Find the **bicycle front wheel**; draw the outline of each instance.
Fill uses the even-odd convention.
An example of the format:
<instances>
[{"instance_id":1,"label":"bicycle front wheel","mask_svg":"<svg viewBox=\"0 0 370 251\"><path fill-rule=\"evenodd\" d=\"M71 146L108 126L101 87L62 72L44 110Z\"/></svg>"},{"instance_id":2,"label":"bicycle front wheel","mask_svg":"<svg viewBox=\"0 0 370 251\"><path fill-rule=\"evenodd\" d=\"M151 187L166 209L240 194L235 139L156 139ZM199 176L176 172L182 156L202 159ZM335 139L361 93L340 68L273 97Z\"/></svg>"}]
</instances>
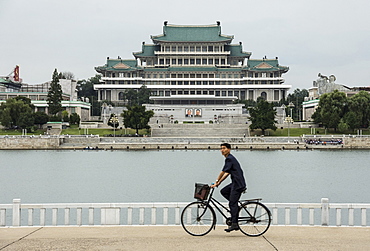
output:
<instances>
[{"instance_id":1,"label":"bicycle front wheel","mask_svg":"<svg viewBox=\"0 0 370 251\"><path fill-rule=\"evenodd\" d=\"M181 224L185 231L191 235L196 236L202 236L208 234L214 226L216 222L215 211L209 206L207 206L204 202L198 201L197 202L193 202L187 205L182 212L181 217Z\"/></svg>"},{"instance_id":2,"label":"bicycle front wheel","mask_svg":"<svg viewBox=\"0 0 370 251\"><path fill-rule=\"evenodd\" d=\"M239 217L238 221L241 232L248 236L254 237L259 236L265 233L268 229L271 223L271 214L268 208L263 204L259 202L244 202L240 208L239 213Z\"/></svg>"}]
</instances>

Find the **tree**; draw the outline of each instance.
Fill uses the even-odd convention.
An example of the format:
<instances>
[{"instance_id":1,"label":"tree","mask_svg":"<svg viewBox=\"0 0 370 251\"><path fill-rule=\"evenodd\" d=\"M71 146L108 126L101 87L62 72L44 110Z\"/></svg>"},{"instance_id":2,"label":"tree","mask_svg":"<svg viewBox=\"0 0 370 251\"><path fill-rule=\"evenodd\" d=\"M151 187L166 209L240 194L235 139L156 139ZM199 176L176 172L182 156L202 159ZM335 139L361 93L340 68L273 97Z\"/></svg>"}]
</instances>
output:
<instances>
[{"instance_id":1,"label":"tree","mask_svg":"<svg viewBox=\"0 0 370 251\"><path fill-rule=\"evenodd\" d=\"M77 82L78 97L80 98L85 97L89 98L89 102L90 102L92 106L91 109L91 114L94 116L99 116L101 112L101 104L103 103L98 102L97 92L94 88L94 84L96 84L100 83L101 75L97 74L95 76L90 78L87 80L81 80Z\"/></svg>"},{"instance_id":2,"label":"tree","mask_svg":"<svg viewBox=\"0 0 370 251\"><path fill-rule=\"evenodd\" d=\"M332 92L323 94L320 98L319 105L319 109L315 110L314 116L315 122L321 122L325 128L332 128L335 130L337 129L340 121L344 116L346 112L347 104L348 101L345 93L335 90Z\"/></svg>"},{"instance_id":3,"label":"tree","mask_svg":"<svg viewBox=\"0 0 370 251\"><path fill-rule=\"evenodd\" d=\"M69 115L68 111L64 110L62 112L62 121L65 122L69 122Z\"/></svg>"},{"instance_id":4,"label":"tree","mask_svg":"<svg viewBox=\"0 0 370 251\"><path fill-rule=\"evenodd\" d=\"M138 134L139 129L144 129L144 128L148 129L150 128L148 124L151 117L153 117L154 113L152 110L148 110L147 112L145 106L135 105L131 105L133 106L127 106L127 111L122 111L124 112L120 115L123 117L124 121L123 121L126 128L129 127L135 129L136 129L136 133Z\"/></svg>"},{"instance_id":5,"label":"tree","mask_svg":"<svg viewBox=\"0 0 370 251\"><path fill-rule=\"evenodd\" d=\"M348 99L348 108L350 115L346 115L347 122L349 125L351 129L360 128L367 128L369 127L370 115L370 95L369 93L364 91L360 91L360 92Z\"/></svg>"},{"instance_id":6,"label":"tree","mask_svg":"<svg viewBox=\"0 0 370 251\"><path fill-rule=\"evenodd\" d=\"M136 105L140 105L144 104L151 103L150 97L151 91L144 85L142 85L138 90L134 89L131 89L124 92L124 98L126 101L128 106Z\"/></svg>"},{"instance_id":7,"label":"tree","mask_svg":"<svg viewBox=\"0 0 370 251\"><path fill-rule=\"evenodd\" d=\"M38 111L34 113L34 123L38 125L39 125L40 128L42 125L47 123L49 119L49 117L46 113Z\"/></svg>"},{"instance_id":8,"label":"tree","mask_svg":"<svg viewBox=\"0 0 370 251\"><path fill-rule=\"evenodd\" d=\"M276 121L275 120L276 111L274 109L273 104L268 102L263 99L259 99L256 106L254 107L248 108L250 115L250 121L252 122L250 126L250 129L254 130L255 129L261 129L263 134L264 136L266 128L267 129L271 129L275 131L277 128L275 125Z\"/></svg>"},{"instance_id":9,"label":"tree","mask_svg":"<svg viewBox=\"0 0 370 251\"><path fill-rule=\"evenodd\" d=\"M49 108L49 114L55 115L61 111L62 111L62 103L61 105L62 97L62 89L60 84L59 83L59 78L58 74L57 69L55 69L53 75L52 80L48 93L47 97L47 101Z\"/></svg>"},{"instance_id":10,"label":"tree","mask_svg":"<svg viewBox=\"0 0 370 251\"><path fill-rule=\"evenodd\" d=\"M33 110L30 104L22 98L12 98L7 100L0 105L0 121L3 126L10 128L19 128L31 130L34 123Z\"/></svg>"},{"instance_id":11,"label":"tree","mask_svg":"<svg viewBox=\"0 0 370 251\"><path fill-rule=\"evenodd\" d=\"M117 128L119 125L119 121L116 115L115 114L111 114L110 119L108 121L108 125L112 127Z\"/></svg>"},{"instance_id":12,"label":"tree","mask_svg":"<svg viewBox=\"0 0 370 251\"><path fill-rule=\"evenodd\" d=\"M71 72L61 72L63 73L59 73L59 79L75 80L73 79L75 79L75 75Z\"/></svg>"},{"instance_id":13,"label":"tree","mask_svg":"<svg viewBox=\"0 0 370 251\"><path fill-rule=\"evenodd\" d=\"M302 103L304 102L304 98L309 96L308 90L304 89L300 90L298 87L297 89L295 89L293 93L288 95L286 100L285 100L279 103L285 104L288 107L285 109L290 109L288 106L289 103L293 103L294 105L294 107L292 109L292 118L296 121L297 121L301 120L302 116Z\"/></svg>"},{"instance_id":14,"label":"tree","mask_svg":"<svg viewBox=\"0 0 370 251\"><path fill-rule=\"evenodd\" d=\"M69 120L70 118L70 124L77 124L77 126L80 122L80 117L77 113L73 113L71 114Z\"/></svg>"}]
</instances>

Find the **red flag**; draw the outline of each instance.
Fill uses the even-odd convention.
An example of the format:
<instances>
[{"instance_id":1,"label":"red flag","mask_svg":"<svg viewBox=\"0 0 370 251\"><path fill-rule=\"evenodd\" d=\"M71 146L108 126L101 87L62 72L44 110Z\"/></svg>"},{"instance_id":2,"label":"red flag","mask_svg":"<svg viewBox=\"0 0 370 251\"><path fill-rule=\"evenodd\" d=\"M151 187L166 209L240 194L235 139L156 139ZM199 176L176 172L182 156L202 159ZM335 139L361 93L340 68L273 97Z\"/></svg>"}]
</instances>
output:
<instances>
[{"instance_id":1,"label":"red flag","mask_svg":"<svg viewBox=\"0 0 370 251\"><path fill-rule=\"evenodd\" d=\"M20 78L19 80L19 65L16 65L15 69L14 70L14 80L15 82L19 82Z\"/></svg>"}]
</instances>

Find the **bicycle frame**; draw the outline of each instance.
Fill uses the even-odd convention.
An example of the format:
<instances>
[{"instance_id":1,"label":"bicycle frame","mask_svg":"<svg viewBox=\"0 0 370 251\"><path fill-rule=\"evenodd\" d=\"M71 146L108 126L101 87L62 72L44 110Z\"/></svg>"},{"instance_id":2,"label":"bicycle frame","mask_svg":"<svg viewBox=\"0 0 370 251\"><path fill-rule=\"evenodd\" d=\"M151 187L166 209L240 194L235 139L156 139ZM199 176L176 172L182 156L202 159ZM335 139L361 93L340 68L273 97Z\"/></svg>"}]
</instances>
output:
<instances>
[{"instance_id":1,"label":"bicycle frame","mask_svg":"<svg viewBox=\"0 0 370 251\"><path fill-rule=\"evenodd\" d=\"M205 209L207 209L207 206L213 206L213 208L216 208L219 213L223 216L226 221L229 217L226 215L224 213L220 208L221 207L227 211L229 214L230 212L230 210L219 202L219 201L214 198L213 197L214 188L212 188L208 198L206 202L206 207ZM243 202L255 201L259 201L262 199L252 199L248 200L244 200L240 201L240 199L238 202L241 208ZM253 216L246 208L245 212L249 215L249 218L252 218L255 213L254 211ZM205 211L198 217L203 217L203 216L206 211L207 210L203 210ZM240 218L239 216L239 220L240 220L246 217ZM204 199L203 203L205 201Z\"/></svg>"}]
</instances>

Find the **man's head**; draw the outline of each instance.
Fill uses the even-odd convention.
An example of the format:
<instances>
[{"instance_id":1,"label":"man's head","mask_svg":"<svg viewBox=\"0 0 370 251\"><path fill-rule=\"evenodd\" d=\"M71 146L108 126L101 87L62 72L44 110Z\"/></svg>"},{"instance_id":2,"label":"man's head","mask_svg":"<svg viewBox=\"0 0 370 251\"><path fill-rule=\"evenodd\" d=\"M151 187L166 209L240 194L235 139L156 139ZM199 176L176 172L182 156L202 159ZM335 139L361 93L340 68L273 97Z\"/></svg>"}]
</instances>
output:
<instances>
[{"instance_id":1,"label":"man's head","mask_svg":"<svg viewBox=\"0 0 370 251\"><path fill-rule=\"evenodd\" d=\"M219 146L221 147L221 152L223 156L227 157L230 153L231 149L231 145L228 143L223 143Z\"/></svg>"}]
</instances>

